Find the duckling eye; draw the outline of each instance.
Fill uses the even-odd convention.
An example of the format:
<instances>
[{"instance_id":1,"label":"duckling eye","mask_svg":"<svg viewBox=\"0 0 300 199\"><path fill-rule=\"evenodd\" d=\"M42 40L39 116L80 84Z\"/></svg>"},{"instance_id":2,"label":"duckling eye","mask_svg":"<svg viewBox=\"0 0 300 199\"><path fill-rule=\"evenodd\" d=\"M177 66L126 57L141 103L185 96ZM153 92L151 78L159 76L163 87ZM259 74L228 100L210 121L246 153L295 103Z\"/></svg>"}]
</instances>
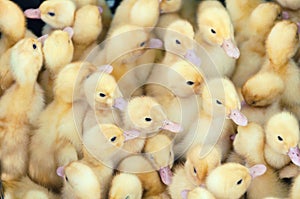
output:
<instances>
[{"instance_id":1,"label":"duckling eye","mask_svg":"<svg viewBox=\"0 0 300 199\"><path fill-rule=\"evenodd\" d=\"M144 46L146 42L142 42L140 45L140 47L143 47Z\"/></svg>"},{"instance_id":2,"label":"duckling eye","mask_svg":"<svg viewBox=\"0 0 300 199\"><path fill-rule=\"evenodd\" d=\"M147 118L146 116L145 121L148 122L152 121L152 119L148 117Z\"/></svg>"},{"instance_id":3,"label":"duckling eye","mask_svg":"<svg viewBox=\"0 0 300 199\"><path fill-rule=\"evenodd\" d=\"M37 48L36 44L34 44L32 45L33 49L36 49Z\"/></svg>"},{"instance_id":4,"label":"duckling eye","mask_svg":"<svg viewBox=\"0 0 300 199\"><path fill-rule=\"evenodd\" d=\"M216 103L220 105L222 105L222 102L218 100L216 100Z\"/></svg>"},{"instance_id":5,"label":"duckling eye","mask_svg":"<svg viewBox=\"0 0 300 199\"><path fill-rule=\"evenodd\" d=\"M277 138L279 141L283 141L283 138L281 136L277 136Z\"/></svg>"},{"instance_id":6,"label":"duckling eye","mask_svg":"<svg viewBox=\"0 0 300 199\"><path fill-rule=\"evenodd\" d=\"M187 81L186 84L192 86L190 85L194 85L194 82L192 81Z\"/></svg>"},{"instance_id":7,"label":"duckling eye","mask_svg":"<svg viewBox=\"0 0 300 199\"><path fill-rule=\"evenodd\" d=\"M195 167L193 169L194 174L197 174L197 171Z\"/></svg>"},{"instance_id":8,"label":"duckling eye","mask_svg":"<svg viewBox=\"0 0 300 199\"><path fill-rule=\"evenodd\" d=\"M176 44L180 45L182 43L178 40L176 40Z\"/></svg>"},{"instance_id":9,"label":"duckling eye","mask_svg":"<svg viewBox=\"0 0 300 199\"><path fill-rule=\"evenodd\" d=\"M213 29L211 29L211 33L216 34L216 31Z\"/></svg>"},{"instance_id":10,"label":"duckling eye","mask_svg":"<svg viewBox=\"0 0 300 199\"><path fill-rule=\"evenodd\" d=\"M52 17L56 15L55 14L54 12L48 12L48 15Z\"/></svg>"},{"instance_id":11,"label":"duckling eye","mask_svg":"<svg viewBox=\"0 0 300 199\"><path fill-rule=\"evenodd\" d=\"M117 136L112 137L110 140L111 142L115 142L117 138L116 137Z\"/></svg>"},{"instance_id":12,"label":"duckling eye","mask_svg":"<svg viewBox=\"0 0 300 199\"><path fill-rule=\"evenodd\" d=\"M65 176L65 180L68 182L69 182L68 178L69 177Z\"/></svg>"},{"instance_id":13,"label":"duckling eye","mask_svg":"<svg viewBox=\"0 0 300 199\"><path fill-rule=\"evenodd\" d=\"M130 199L130 196L128 195L124 198L126 199Z\"/></svg>"},{"instance_id":14,"label":"duckling eye","mask_svg":"<svg viewBox=\"0 0 300 199\"><path fill-rule=\"evenodd\" d=\"M99 93L99 96L101 97L105 97L107 96L103 93Z\"/></svg>"},{"instance_id":15,"label":"duckling eye","mask_svg":"<svg viewBox=\"0 0 300 199\"><path fill-rule=\"evenodd\" d=\"M241 179L235 184L239 185L242 184L243 180Z\"/></svg>"}]
</instances>

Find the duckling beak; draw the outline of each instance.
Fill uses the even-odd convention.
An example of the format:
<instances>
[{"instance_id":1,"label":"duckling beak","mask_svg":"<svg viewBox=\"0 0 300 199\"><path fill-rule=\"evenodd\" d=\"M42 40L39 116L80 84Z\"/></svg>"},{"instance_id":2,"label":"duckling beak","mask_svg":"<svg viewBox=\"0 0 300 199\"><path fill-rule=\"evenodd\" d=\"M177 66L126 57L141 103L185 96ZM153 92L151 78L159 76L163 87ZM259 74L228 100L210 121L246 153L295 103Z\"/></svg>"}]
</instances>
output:
<instances>
[{"instance_id":1,"label":"duckling beak","mask_svg":"<svg viewBox=\"0 0 300 199\"><path fill-rule=\"evenodd\" d=\"M125 142L129 140L135 139L135 138L139 137L140 133L139 131L135 130L127 130L129 131L125 131L124 130L123 135L125 138Z\"/></svg>"},{"instance_id":2,"label":"duckling beak","mask_svg":"<svg viewBox=\"0 0 300 199\"><path fill-rule=\"evenodd\" d=\"M190 191L186 189L181 191L181 195L182 199L188 199L188 194Z\"/></svg>"},{"instance_id":3,"label":"duckling beak","mask_svg":"<svg viewBox=\"0 0 300 199\"><path fill-rule=\"evenodd\" d=\"M194 51L196 50L191 49L190 48L184 56L187 60L196 66L200 67L199 66L201 65L201 61L200 57L198 57L196 52Z\"/></svg>"},{"instance_id":4,"label":"duckling beak","mask_svg":"<svg viewBox=\"0 0 300 199\"><path fill-rule=\"evenodd\" d=\"M163 46L163 42L159 39L155 38L151 38L148 45L149 48L158 49L162 48Z\"/></svg>"},{"instance_id":5,"label":"duckling beak","mask_svg":"<svg viewBox=\"0 0 300 199\"><path fill-rule=\"evenodd\" d=\"M114 100L113 107L113 108L120 109L118 110L124 111L126 108L128 104L128 103L124 98L120 97L121 98L117 98Z\"/></svg>"},{"instance_id":6,"label":"duckling beak","mask_svg":"<svg viewBox=\"0 0 300 199\"><path fill-rule=\"evenodd\" d=\"M240 126L247 126L248 122L248 121L247 117L243 114L237 109L233 109L235 110L231 110L231 111L228 117L229 117L229 119L233 120L234 123Z\"/></svg>"},{"instance_id":7,"label":"duckling beak","mask_svg":"<svg viewBox=\"0 0 300 199\"><path fill-rule=\"evenodd\" d=\"M58 176L63 177L64 177L65 173L64 171L64 167L62 166L61 166L57 168L56 173Z\"/></svg>"},{"instance_id":8,"label":"duckling beak","mask_svg":"<svg viewBox=\"0 0 300 199\"><path fill-rule=\"evenodd\" d=\"M159 170L159 172L162 182L166 185L170 185L172 181L172 177L173 175L171 169L170 170L169 166L162 168Z\"/></svg>"},{"instance_id":9,"label":"duckling beak","mask_svg":"<svg viewBox=\"0 0 300 199\"><path fill-rule=\"evenodd\" d=\"M24 15L28 18L33 19L41 19L41 13L39 9L38 8L36 9L28 9L24 11Z\"/></svg>"},{"instance_id":10,"label":"duckling beak","mask_svg":"<svg viewBox=\"0 0 300 199\"><path fill-rule=\"evenodd\" d=\"M183 129L181 125L168 120L164 120L163 124L161 128L162 129L170 131L175 133L179 133L179 132L183 131Z\"/></svg>"},{"instance_id":11,"label":"duckling beak","mask_svg":"<svg viewBox=\"0 0 300 199\"><path fill-rule=\"evenodd\" d=\"M254 167L249 168L250 174L252 178L253 179L264 174L267 170L267 167L265 165L261 164L257 164L257 165L252 166Z\"/></svg>"},{"instance_id":12,"label":"duckling beak","mask_svg":"<svg viewBox=\"0 0 300 199\"><path fill-rule=\"evenodd\" d=\"M240 52L238 48L234 43L233 40L229 39L225 39L227 40L224 40L221 46L228 56L235 59L238 59L240 55Z\"/></svg>"},{"instance_id":13,"label":"duckling beak","mask_svg":"<svg viewBox=\"0 0 300 199\"><path fill-rule=\"evenodd\" d=\"M283 11L282 14L282 19L286 20L290 18L289 13L287 11Z\"/></svg>"},{"instance_id":14,"label":"duckling beak","mask_svg":"<svg viewBox=\"0 0 300 199\"><path fill-rule=\"evenodd\" d=\"M298 146L294 147L293 147L289 149L288 154L288 155L293 163L298 166L300 166L300 150Z\"/></svg>"},{"instance_id":15,"label":"duckling beak","mask_svg":"<svg viewBox=\"0 0 300 199\"><path fill-rule=\"evenodd\" d=\"M48 37L48 34L46 34L42 36L37 39L40 43L42 43L43 46L45 41Z\"/></svg>"}]
</instances>

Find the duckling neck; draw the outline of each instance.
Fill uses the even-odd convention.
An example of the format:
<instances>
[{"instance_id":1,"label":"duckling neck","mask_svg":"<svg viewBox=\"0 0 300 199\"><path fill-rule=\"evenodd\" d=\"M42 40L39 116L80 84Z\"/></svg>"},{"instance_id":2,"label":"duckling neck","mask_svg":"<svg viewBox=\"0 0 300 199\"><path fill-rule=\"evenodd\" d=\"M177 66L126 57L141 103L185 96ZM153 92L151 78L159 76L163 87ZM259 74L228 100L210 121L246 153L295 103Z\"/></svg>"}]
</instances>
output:
<instances>
[{"instance_id":1,"label":"duckling neck","mask_svg":"<svg viewBox=\"0 0 300 199\"><path fill-rule=\"evenodd\" d=\"M280 169L286 165L290 162L290 157L289 159L288 155L280 154L271 149L271 148L267 143L265 146L264 153L265 159L268 164L276 169Z\"/></svg>"}]
</instances>

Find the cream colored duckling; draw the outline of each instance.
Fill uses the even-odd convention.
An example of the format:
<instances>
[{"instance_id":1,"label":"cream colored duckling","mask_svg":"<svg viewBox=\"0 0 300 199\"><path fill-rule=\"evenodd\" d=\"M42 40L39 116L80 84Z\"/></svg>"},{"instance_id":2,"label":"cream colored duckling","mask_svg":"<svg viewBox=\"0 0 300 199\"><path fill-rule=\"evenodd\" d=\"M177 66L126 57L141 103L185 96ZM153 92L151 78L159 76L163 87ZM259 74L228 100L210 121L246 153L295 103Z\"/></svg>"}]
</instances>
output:
<instances>
[{"instance_id":1,"label":"cream colored duckling","mask_svg":"<svg viewBox=\"0 0 300 199\"><path fill-rule=\"evenodd\" d=\"M274 25L276 21L281 19L281 10L280 6L274 3L267 2L269 3L263 3L256 7L251 14L249 19L249 23L247 33L249 35L247 40L239 45L239 48L241 52L241 55L237 62L236 69L232 78L232 82L233 81L237 87L241 87L251 76L257 73L260 69L265 59L265 55L266 51L265 46L265 41L269 33Z\"/></svg>"},{"instance_id":2,"label":"cream colored duckling","mask_svg":"<svg viewBox=\"0 0 300 199\"><path fill-rule=\"evenodd\" d=\"M80 88L77 84L82 84L86 77L96 70L96 67L89 63L81 62L74 62L63 68L56 78L54 88L54 99L41 114L39 118L36 122L37 129L33 132L30 143L29 150L29 175L32 180L50 189L59 190L62 186L62 180L56 175L55 171L58 166L65 165L82 157L82 143L80 138L82 133L82 124L85 111L87 107L86 103L80 103L80 99L83 99Z\"/></svg>"},{"instance_id":3,"label":"cream colored duckling","mask_svg":"<svg viewBox=\"0 0 300 199\"><path fill-rule=\"evenodd\" d=\"M36 9L27 9L24 13L27 18L38 19L42 19L46 24L43 29L43 34L47 34L51 32L52 30L57 29L62 29L73 25L76 7L74 3L70 0L53 0L49 1L45 1Z\"/></svg>"},{"instance_id":4,"label":"cream colored duckling","mask_svg":"<svg viewBox=\"0 0 300 199\"><path fill-rule=\"evenodd\" d=\"M43 43L44 61L46 69L47 70L43 71L40 77L40 83L45 92L45 100L48 105L53 99L53 90L54 82L61 69L71 62L73 58L74 47L71 39L73 35L73 29L69 27L64 30L57 30L52 32L49 36L47 35L43 36Z\"/></svg>"},{"instance_id":5,"label":"cream colored duckling","mask_svg":"<svg viewBox=\"0 0 300 199\"><path fill-rule=\"evenodd\" d=\"M215 78L209 80L206 85L203 85L201 92L201 97L200 110L197 117L195 117L188 131L185 135L185 137L174 146L175 157L179 157L180 155L184 155L187 149L197 144L208 144L212 145L216 144L222 149L222 159L225 160L230 150L232 143L229 137L235 133L235 128L234 124L242 126L246 126L248 122L247 118L241 113L241 103L237 92L232 82L226 78Z\"/></svg>"},{"instance_id":6,"label":"cream colored duckling","mask_svg":"<svg viewBox=\"0 0 300 199\"><path fill-rule=\"evenodd\" d=\"M206 146L196 145L190 149L188 153L186 162L185 162L184 166L179 166L175 169L173 178L171 183L168 188L168 191L172 198L177 199L182 199L182 193L187 190L191 190L197 187L204 186L207 175L214 169L221 164L221 153L220 149L210 146Z\"/></svg>"},{"instance_id":7,"label":"cream colored duckling","mask_svg":"<svg viewBox=\"0 0 300 199\"><path fill-rule=\"evenodd\" d=\"M276 0L280 5L284 7L289 9L296 10L300 9L300 2L296 0Z\"/></svg>"},{"instance_id":8,"label":"cream colored duckling","mask_svg":"<svg viewBox=\"0 0 300 199\"><path fill-rule=\"evenodd\" d=\"M124 199L128 198L133 199L141 199L143 191L141 182L137 176L132 174L125 173L121 173L115 176L114 177L111 186L109 194L109 199L120 199L120 198ZM126 189L125 187L126 184Z\"/></svg>"},{"instance_id":9,"label":"cream colored duckling","mask_svg":"<svg viewBox=\"0 0 300 199\"><path fill-rule=\"evenodd\" d=\"M219 74L214 74L214 76L218 76L218 75L231 77L234 71L235 67L236 59L238 59L240 55L240 52L235 43L234 36L234 31L233 26L231 20L227 11L220 2L216 1L204 1L199 4L197 15L198 30L195 37L196 41L206 50L206 52L213 61L214 63L214 67L216 67ZM205 63L205 59L202 64L205 66L211 63Z\"/></svg>"},{"instance_id":10,"label":"cream colored duckling","mask_svg":"<svg viewBox=\"0 0 300 199\"><path fill-rule=\"evenodd\" d=\"M293 114L286 112L282 112L272 116L266 124L265 128L266 140L265 151L264 151L266 162L271 166L276 169L281 169L292 161L295 164L299 166L300 164L300 151L298 146L299 140L299 125L297 120Z\"/></svg>"},{"instance_id":11,"label":"cream colored duckling","mask_svg":"<svg viewBox=\"0 0 300 199\"><path fill-rule=\"evenodd\" d=\"M160 11L161 15L163 13L173 13L179 11L182 5L183 1L181 0L161 0L160 2L159 9L160 7Z\"/></svg>"},{"instance_id":12,"label":"cream colored duckling","mask_svg":"<svg viewBox=\"0 0 300 199\"><path fill-rule=\"evenodd\" d=\"M248 169L248 168L242 165L235 163L227 163L222 165L211 171L206 180L206 186L209 191L217 198L222 199L237 199L241 197L247 190L251 184L251 180L255 178L264 174L267 168L263 165L256 165Z\"/></svg>"},{"instance_id":13,"label":"cream colored duckling","mask_svg":"<svg viewBox=\"0 0 300 199\"><path fill-rule=\"evenodd\" d=\"M199 198L204 199L216 199L211 193L204 188L200 187L198 187L191 190L185 190L181 192L182 198L185 199L195 199Z\"/></svg>"},{"instance_id":14,"label":"cream colored duckling","mask_svg":"<svg viewBox=\"0 0 300 199\"><path fill-rule=\"evenodd\" d=\"M258 164L262 164L267 165L264 157L265 143L265 137L263 128L259 125L255 123L250 123L244 127L238 127L238 132L235 138L233 143L235 152L243 157L246 165L251 166ZM276 172L271 167L267 166L267 170L264 174L259 177L254 179L248 189L247 194L247 198L255 199L258 198L263 198L267 196L286 197L288 193L288 189L286 185L279 180Z\"/></svg>"},{"instance_id":15,"label":"cream colored duckling","mask_svg":"<svg viewBox=\"0 0 300 199\"><path fill-rule=\"evenodd\" d=\"M0 111L1 147L1 151L0 156L2 164L2 175L1 179L6 180L10 180L18 178L26 174L28 161L28 150L30 127L38 117L44 106L42 90L37 83L36 80L43 61L43 57L41 45L37 40L28 38L20 40L12 49L11 56L11 71L14 78L15 82L4 94L1 98L0 103Z\"/></svg>"},{"instance_id":16,"label":"cream colored duckling","mask_svg":"<svg viewBox=\"0 0 300 199\"><path fill-rule=\"evenodd\" d=\"M73 27L74 31L74 35L72 39L74 44L74 54L73 61L79 60L80 58L84 58L84 54L86 54L90 51L89 49L96 45L97 38L98 38L101 32L103 27L102 24L102 19L101 14L99 10L99 7L92 5L86 5L76 11Z\"/></svg>"}]
</instances>

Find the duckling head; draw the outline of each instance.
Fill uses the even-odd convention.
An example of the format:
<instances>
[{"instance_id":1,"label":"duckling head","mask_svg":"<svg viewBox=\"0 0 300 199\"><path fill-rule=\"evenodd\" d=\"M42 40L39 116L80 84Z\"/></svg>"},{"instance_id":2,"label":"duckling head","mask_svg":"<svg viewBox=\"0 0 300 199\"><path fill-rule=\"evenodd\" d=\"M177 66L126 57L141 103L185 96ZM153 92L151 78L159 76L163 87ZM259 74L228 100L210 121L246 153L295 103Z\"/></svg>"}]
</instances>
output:
<instances>
[{"instance_id":1,"label":"duckling head","mask_svg":"<svg viewBox=\"0 0 300 199\"><path fill-rule=\"evenodd\" d=\"M279 70L278 65L281 66L288 62L288 60L292 58L295 54L298 48L299 44L298 25L290 21L286 20L276 23L275 25L272 29L266 41L266 49L269 59L274 66L273 66L275 70Z\"/></svg>"},{"instance_id":2,"label":"duckling head","mask_svg":"<svg viewBox=\"0 0 300 199\"><path fill-rule=\"evenodd\" d=\"M72 61L74 49L72 41L73 32L72 28L69 27L64 30L59 30L53 31L49 36L45 36L47 37L43 43L43 48L45 64L47 68L51 73L56 74L59 72L61 68Z\"/></svg>"},{"instance_id":3,"label":"duckling head","mask_svg":"<svg viewBox=\"0 0 300 199\"><path fill-rule=\"evenodd\" d=\"M274 102L279 99L280 95L283 93L284 89L284 83L282 79L276 73L264 72L263 73L259 73L255 75L246 81L242 88L242 94L246 103L249 105L254 106L261 107L270 105Z\"/></svg>"},{"instance_id":4,"label":"duckling head","mask_svg":"<svg viewBox=\"0 0 300 199\"><path fill-rule=\"evenodd\" d=\"M240 112L241 106L240 100L236 90L233 84L229 79L225 78L219 79L221 78L215 78L208 81L207 84L203 86L202 93L202 107L206 113L211 114L217 114L217 115L225 113L226 119L230 119L238 125L242 126L246 126L248 122L247 118Z\"/></svg>"},{"instance_id":5,"label":"duckling head","mask_svg":"<svg viewBox=\"0 0 300 199\"><path fill-rule=\"evenodd\" d=\"M72 193L76 196L80 198L95 198L100 197L101 191L100 189L101 187L98 181L97 177L90 167L84 164L77 161L69 163L67 166L58 167L56 171L57 175L63 178L64 180L64 189L68 190L68 192Z\"/></svg>"},{"instance_id":6,"label":"duckling head","mask_svg":"<svg viewBox=\"0 0 300 199\"><path fill-rule=\"evenodd\" d=\"M195 94L199 95L201 90L201 87L204 81L204 79L200 71L195 67L189 63L185 61L178 61L172 65L168 71L167 77L169 80L169 88L176 96L183 97L187 97L191 96Z\"/></svg>"},{"instance_id":7,"label":"duckling head","mask_svg":"<svg viewBox=\"0 0 300 199\"><path fill-rule=\"evenodd\" d=\"M218 167L211 172L208 176L206 181L206 185L208 189L215 197L227 199L232 198L240 198L247 190L250 185L252 178L265 174L266 168L264 165L255 165L249 169L246 167L236 163L227 163Z\"/></svg>"},{"instance_id":8,"label":"duckling head","mask_svg":"<svg viewBox=\"0 0 300 199\"><path fill-rule=\"evenodd\" d=\"M300 166L300 153L298 145L299 141L299 125L297 120L295 116L288 112L283 112L276 114L269 119L265 127L266 138L266 142L269 147L275 152L284 155L288 155L293 163L299 166Z\"/></svg>"},{"instance_id":9,"label":"duckling head","mask_svg":"<svg viewBox=\"0 0 300 199\"><path fill-rule=\"evenodd\" d=\"M209 191L202 187L197 187L192 190L186 190L186 189L181 192L181 195L183 199L190 199L199 198L212 199L216 199Z\"/></svg>"},{"instance_id":10,"label":"duckling head","mask_svg":"<svg viewBox=\"0 0 300 199\"><path fill-rule=\"evenodd\" d=\"M176 11L180 10L182 4L182 0L160 0L160 13L167 13L178 12Z\"/></svg>"},{"instance_id":11,"label":"duckling head","mask_svg":"<svg viewBox=\"0 0 300 199\"><path fill-rule=\"evenodd\" d=\"M219 149L214 147L208 146L203 147L202 145L197 145L191 149L188 153L187 155L187 159L184 166L185 171L187 176L192 183L197 186L204 185L207 175L215 168L221 164L221 153Z\"/></svg>"},{"instance_id":12,"label":"duckling head","mask_svg":"<svg viewBox=\"0 0 300 199\"><path fill-rule=\"evenodd\" d=\"M42 65L43 61L42 45L41 44L37 39L29 38L25 38L16 43L12 49L11 53L10 62L12 75L13 75L15 80L20 83L26 83L30 82L31 83L36 81L37 77Z\"/></svg>"},{"instance_id":13,"label":"duckling head","mask_svg":"<svg viewBox=\"0 0 300 199\"><path fill-rule=\"evenodd\" d=\"M166 115L161 105L152 98L147 96L140 97L136 97L130 100L125 111L124 119L127 121L125 121L131 128L136 130L142 133L152 133L157 132L162 129L168 130L172 132L178 132L182 131L181 125L168 120Z\"/></svg>"},{"instance_id":14,"label":"duckling head","mask_svg":"<svg viewBox=\"0 0 300 199\"><path fill-rule=\"evenodd\" d=\"M169 137L163 134L158 134L154 136L147 139L144 147L144 151L147 157L155 169L159 172L162 182L167 185L171 184L172 180L172 173L171 169L173 165L174 159L173 145L172 142Z\"/></svg>"},{"instance_id":15,"label":"duckling head","mask_svg":"<svg viewBox=\"0 0 300 199\"><path fill-rule=\"evenodd\" d=\"M142 197L142 185L138 177L135 175L130 174L126 173L122 173L120 174L115 176L112 182L112 185L109 194L109 198L112 199L138 199ZM126 188L123 186L126 185Z\"/></svg>"},{"instance_id":16,"label":"duckling head","mask_svg":"<svg viewBox=\"0 0 300 199\"><path fill-rule=\"evenodd\" d=\"M228 56L235 59L238 59L240 55L240 52L235 43L234 38L234 29L230 17L228 13L221 3L217 1L205 1L200 4L198 11L198 23L199 33L205 42L211 45L218 46L222 47Z\"/></svg>"},{"instance_id":17,"label":"duckling head","mask_svg":"<svg viewBox=\"0 0 300 199\"><path fill-rule=\"evenodd\" d=\"M300 2L297 0L277 0L278 3L282 6L286 8L288 8L294 10L298 10L300 7Z\"/></svg>"},{"instance_id":18,"label":"duckling head","mask_svg":"<svg viewBox=\"0 0 300 199\"><path fill-rule=\"evenodd\" d=\"M57 29L61 29L73 25L76 7L74 3L72 1L68 0L52 0L50 1L45 1L41 4L39 8L35 9L26 9L24 13L27 18L37 19L41 19L47 24L53 28Z\"/></svg>"}]
</instances>

